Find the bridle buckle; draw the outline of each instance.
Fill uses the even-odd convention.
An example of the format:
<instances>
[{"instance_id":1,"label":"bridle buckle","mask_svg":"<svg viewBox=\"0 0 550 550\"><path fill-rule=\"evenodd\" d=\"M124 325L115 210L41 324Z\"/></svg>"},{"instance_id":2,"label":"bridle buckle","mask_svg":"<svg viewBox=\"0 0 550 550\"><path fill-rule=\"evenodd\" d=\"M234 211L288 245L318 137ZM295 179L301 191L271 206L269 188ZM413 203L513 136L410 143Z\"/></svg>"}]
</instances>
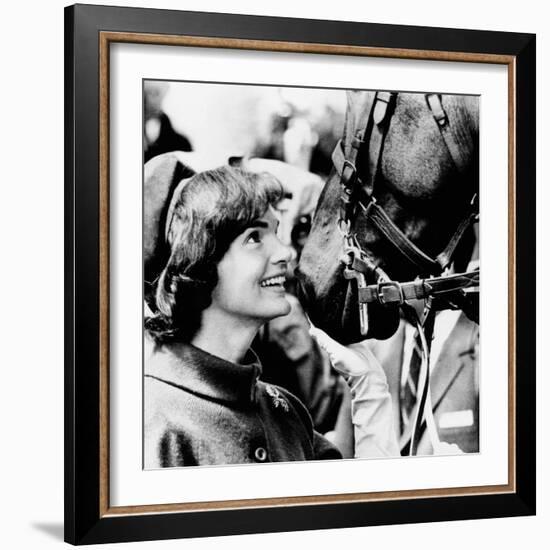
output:
<instances>
[{"instance_id":1,"label":"bridle buckle","mask_svg":"<svg viewBox=\"0 0 550 550\"><path fill-rule=\"evenodd\" d=\"M352 185L355 180L357 176L357 171L356 167L352 162L345 158L342 169L341 179L345 187L348 188Z\"/></svg>"},{"instance_id":2,"label":"bridle buckle","mask_svg":"<svg viewBox=\"0 0 550 550\"><path fill-rule=\"evenodd\" d=\"M392 304L400 304L400 305L404 303L404 297L402 289L400 283L395 281L383 281L378 283L377 288L378 299L379 303L383 305Z\"/></svg>"}]
</instances>

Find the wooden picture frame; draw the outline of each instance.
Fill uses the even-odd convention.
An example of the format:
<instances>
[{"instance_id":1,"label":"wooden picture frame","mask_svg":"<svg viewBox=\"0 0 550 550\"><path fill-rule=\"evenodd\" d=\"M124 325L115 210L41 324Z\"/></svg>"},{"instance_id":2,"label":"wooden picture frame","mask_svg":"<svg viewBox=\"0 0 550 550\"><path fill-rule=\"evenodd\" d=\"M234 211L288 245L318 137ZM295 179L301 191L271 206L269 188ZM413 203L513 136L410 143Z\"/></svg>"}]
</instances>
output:
<instances>
[{"instance_id":1,"label":"wooden picture frame","mask_svg":"<svg viewBox=\"0 0 550 550\"><path fill-rule=\"evenodd\" d=\"M65 8L65 349L65 540L73 544L84 544L375 525L528 515L535 514L535 187L535 36L526 34L417 27L81 5ZM109 303L110 219L109 188L110 153L109 52L114 43L163 45L275 52L485 63L508 67L508 206L509 362L508 483L487 487L465 487L370 494L359 493L174 504L111 507L109 492Z\"/></svg>"}]
</instances>

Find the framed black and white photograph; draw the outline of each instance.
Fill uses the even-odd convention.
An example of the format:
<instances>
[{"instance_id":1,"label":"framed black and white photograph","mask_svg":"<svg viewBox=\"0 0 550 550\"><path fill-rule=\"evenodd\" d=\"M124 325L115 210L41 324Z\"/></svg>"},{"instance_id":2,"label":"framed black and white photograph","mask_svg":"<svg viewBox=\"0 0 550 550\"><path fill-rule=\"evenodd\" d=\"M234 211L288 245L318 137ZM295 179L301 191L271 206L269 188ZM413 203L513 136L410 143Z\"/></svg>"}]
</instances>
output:
<instances>
[{"instance_id":1,"label":"framed black and white photograph","mask_svg":"<svg viewBox=\"0 0 550 550\"><path fill-rule=\"evenodd\" d=\"M529 242L534 233L534 35L183 12L78 5L66 9L66 214L72 223L66 260L66 326L76 337L66 341L66 541L81 544L526 515L534 514L534 376L534 271Z\"/></svg>"}]
</instances>

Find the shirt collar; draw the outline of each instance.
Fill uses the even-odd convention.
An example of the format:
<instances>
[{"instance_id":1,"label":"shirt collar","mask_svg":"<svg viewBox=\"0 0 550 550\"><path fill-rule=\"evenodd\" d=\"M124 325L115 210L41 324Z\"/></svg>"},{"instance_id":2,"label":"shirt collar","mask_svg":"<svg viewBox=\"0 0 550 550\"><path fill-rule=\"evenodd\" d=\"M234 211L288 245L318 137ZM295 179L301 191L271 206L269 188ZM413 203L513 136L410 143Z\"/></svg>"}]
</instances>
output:
<instances>
[{"instance_id":1,"label":"shirt collar","mask_svg":"<svg viewBox=\"0 0 550 550\"><path fill-rule=\"evenodd\" d=\"M256 383L261 372L261 366L258 358L252 350L248 351L244 359L244 364L236 364L220 358L187 343L174 343L156 347L145 363L145 375L154 377L202 396L219 401L248 404L254 401L255 395Z\"/></svg>"}]
</instances>

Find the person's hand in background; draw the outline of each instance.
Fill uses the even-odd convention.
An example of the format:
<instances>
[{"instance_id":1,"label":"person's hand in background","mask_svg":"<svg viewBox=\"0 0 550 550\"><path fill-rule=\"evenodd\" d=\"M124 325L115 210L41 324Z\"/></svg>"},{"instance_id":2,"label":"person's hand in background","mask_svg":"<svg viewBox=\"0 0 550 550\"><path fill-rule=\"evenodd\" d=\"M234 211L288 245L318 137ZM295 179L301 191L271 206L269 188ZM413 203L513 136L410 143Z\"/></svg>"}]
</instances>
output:
<instances>
[{"instance_id":1,"label":"person's hand in background","mask_svg":"<svg viewBox=\"0 0 550 550\"><path fill-rule=\"evenodd\" d=\"M362 458L389 456L400 456L396 433L393 424L393 408L385 374L379 362L368 348L366 342L343 346L330 337L321 329L311 326L310 333L317 342L327 353L333 367L345 377L351 391L351 416L354 427L355 445L355 457Z\"/></svg>"}]
</instances>

